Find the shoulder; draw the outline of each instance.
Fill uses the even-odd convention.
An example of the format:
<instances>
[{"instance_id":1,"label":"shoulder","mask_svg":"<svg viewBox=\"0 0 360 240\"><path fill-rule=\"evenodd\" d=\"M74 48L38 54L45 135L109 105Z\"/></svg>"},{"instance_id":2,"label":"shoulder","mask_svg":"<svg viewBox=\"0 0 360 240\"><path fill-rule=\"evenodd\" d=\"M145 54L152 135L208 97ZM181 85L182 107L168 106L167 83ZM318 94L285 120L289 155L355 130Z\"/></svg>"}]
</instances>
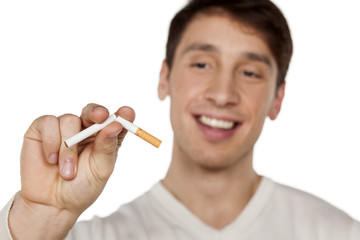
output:
<instances>
[{"instance_id":1,"label":"shoulder","mask_svg":"<svg viewBox=\"0 0 360 240\"><path fill-rule=\"evenodd\" d=\"M341 210L324 200L314 195L298 189L285 185L277 183L274 183L274 196L277 200L282 202L286 206L301 214L311 215L313 217L325 218L332 217L336 217L336 219L349 220L352 218Z\"/></svg>"},{"instance_id":2,"label":"shoulder","mask_svg":"<svg viewBox=\"0 0 360 240\"><path fill-rule=\"evenodd\" d=\"M277 209L279 215L283 215L286 220L295 224L294 228L304 232L309 231L309 234L318 234L326 236L330 239L344 239L345 236L351 236L351 234L355 234L360 237L359 233L357 233L360 226L358 222L351 217L346 213L324 200L314 195L295 188L290 187L285 185L273 182L273 195L269 203L272 207ZM345 239L353 239L349 237Z\"/></svg>"}]
</instances>

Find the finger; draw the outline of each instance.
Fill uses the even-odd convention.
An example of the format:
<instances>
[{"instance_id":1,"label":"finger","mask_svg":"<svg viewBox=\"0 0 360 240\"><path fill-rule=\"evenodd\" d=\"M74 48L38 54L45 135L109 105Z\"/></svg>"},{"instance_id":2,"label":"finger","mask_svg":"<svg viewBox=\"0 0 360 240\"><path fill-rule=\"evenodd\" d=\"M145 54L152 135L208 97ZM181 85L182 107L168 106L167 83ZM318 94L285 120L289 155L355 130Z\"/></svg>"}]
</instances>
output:
<instances>
[{"instance_id":1,"label":"finger","mask_svg":"<svg viewBox=\"0 0 360 240\"><path fill-rule=\"evenodd\" d=\"M77 145L73 146L69 148L66 147L63 141L74 135L80 131L81 127L81 119L74 115L67 114L59 117L60 127L60 131L62 139L63 140L60 148L59 157L59 173L62 178L66 180L71 180L76 176L77 168L78 153L78 149Z\"/></svg>"},{"instance_id":2,"label":"finger","mask_svg":"<svg viewBox=\"0 0 360 240\"><path fill-rule=\"evenodd\" d=\"M91 103L84 107L82 111L81 116L82 123L84 127L88 127L95 123L101 123L105 121L109 116L109 111L104 107L100 105L92 103Z\"/></svg>"},{"instance_id":3,"label":"finger","mask_svg":"<svg viewBox=\"0 0 360 240\"><path fill-rule=\"evenodd\" d=\"M48 163L52 164L56 164L58 161L58 155L61 142L61 138L59 128L59 122L57 117L48 115L47 116L43 116L35 120L26 133L24 138L35 140L42 142L44 155Z\"/></svg>"}]
</instances>

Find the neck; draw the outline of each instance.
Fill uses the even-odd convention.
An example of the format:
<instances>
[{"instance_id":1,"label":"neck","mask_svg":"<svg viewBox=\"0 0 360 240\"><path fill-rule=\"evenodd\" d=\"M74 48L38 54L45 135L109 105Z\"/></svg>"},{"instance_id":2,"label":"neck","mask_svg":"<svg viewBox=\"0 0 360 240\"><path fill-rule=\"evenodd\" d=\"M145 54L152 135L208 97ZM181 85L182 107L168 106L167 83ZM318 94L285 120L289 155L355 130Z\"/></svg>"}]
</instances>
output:
<instances>
[{"instance_id":1,"label":"neck","mask_svg":"<svg viewBox=\"0 0 360 240\"><path fill-rule=\"evenodd\" d=\"M177 157L180 155L173 151L173 158L167 174L163 182L164 186L184 205L204 222L209 225L217 229L221 229L235 220L245 207L255 192L262 178L256 174L252 166L252 151L248 152L243 158L236 161L236 163L216 169L205 167L201 164L186 157Z\"/></svg>"}]
</instances>

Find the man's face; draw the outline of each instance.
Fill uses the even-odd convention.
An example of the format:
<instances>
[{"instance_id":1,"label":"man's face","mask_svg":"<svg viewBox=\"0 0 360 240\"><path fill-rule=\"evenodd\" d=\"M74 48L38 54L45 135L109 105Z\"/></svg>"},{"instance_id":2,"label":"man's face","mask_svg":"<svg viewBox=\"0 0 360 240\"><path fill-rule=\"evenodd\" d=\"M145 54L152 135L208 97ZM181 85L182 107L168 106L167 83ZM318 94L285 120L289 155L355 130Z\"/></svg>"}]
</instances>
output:
<instances>
[{"instance_id":1,"label":"man's face","mask_svg":"<svg viewBox=\"0 0 360 240\"><path fill-rule=\"evenodd\" d=\"M208 168L222 168L232 165L247 156L251 156L253 147L261 132L266 116L270 114L271 118L275 118L280 108L283 92L283 86L276 90L276 84L277 70L276 63L267 45L256 32L224 16L215 16L199 15L188 25L176 50L171 72L164 63L160 77L159 88L159 95L162 100L168 94L171 99L171 121L174 132L174 157L198 164Z\"/></svg>"}]
</instances>

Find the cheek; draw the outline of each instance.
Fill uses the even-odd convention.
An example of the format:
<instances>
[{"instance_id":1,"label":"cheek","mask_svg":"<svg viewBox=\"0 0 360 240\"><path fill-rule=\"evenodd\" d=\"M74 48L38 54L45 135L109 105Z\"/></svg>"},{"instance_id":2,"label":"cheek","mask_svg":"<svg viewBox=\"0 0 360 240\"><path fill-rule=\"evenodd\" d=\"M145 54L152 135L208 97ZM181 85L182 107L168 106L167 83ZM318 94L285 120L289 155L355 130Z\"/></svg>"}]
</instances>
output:
<instances>
[{"instance_id":1,"label":"cheek","mask_svg":"<svg viewBox=\"0 0 360 240\"><path fill-rule=\"evenodd\" d=\"M204 87L204 81L201 81L185 71L179 72L174 74L175 77L171 79L170 91L171 101L173 102L172 106L177 108L182 105L185 111L187 106L197 99L201 98Z\"/></svg>"},{"instance_id":2,"label":"cheek","mask_svg":"<svg viewBox=\"0 0 360 240\"><path fill-rule=\"evenodd\" d=\"M188 92L192 90L193 88L192 86L196 83L195 79L185 70L180 70L176 72L175 71L173 76L177 76L171 79L171 89L173 94L177 94L180 95Z\"/></svg>"},{"instance_id":3,"label":"cheek","mask_svg":"<svg viewBox=\"0 0 360 240\"><path fill-rule=\"evenodd\" d=\"M192 89L189 83L189 81L187 81L183 78L179 77L175 78L173 78L169 81L171 81L170 86L170 100L171 98L170 107L170 113L171 123L174 130L176 129L180 130L183 128L180 124L184 121L182 120L186 115L186 111L188 103L191 102Z\"/></svg>"},{"instance_id":4,"label":"cheek","mask_svg":"<svg viewBox=\"0 0 360 240\"><path fill-rule=\"evenodd\" d=\"M247 88L246 93L245 90L242 94L243 98L243 101L247 107L249 112L251 113L252 118L260 120L266 117L267 116L271 106L274 98L273 94L270 93L271 91L268 86L258 86L260 87Z\"/></svg>"}]
</instances>

